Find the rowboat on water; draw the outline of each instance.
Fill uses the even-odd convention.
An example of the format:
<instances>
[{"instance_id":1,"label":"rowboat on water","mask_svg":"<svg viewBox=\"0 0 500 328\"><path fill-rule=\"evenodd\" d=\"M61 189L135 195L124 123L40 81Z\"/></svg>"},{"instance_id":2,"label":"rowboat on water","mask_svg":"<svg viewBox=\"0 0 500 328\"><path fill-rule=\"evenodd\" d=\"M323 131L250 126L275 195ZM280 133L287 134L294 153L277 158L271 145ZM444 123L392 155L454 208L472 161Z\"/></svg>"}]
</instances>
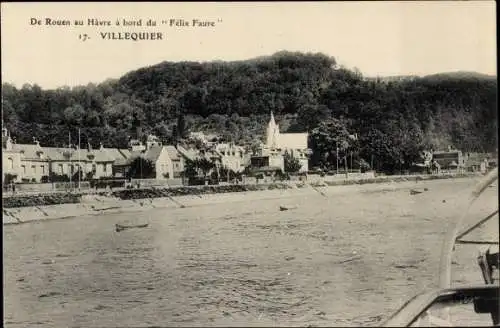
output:
<instances>
[{"instance_id":1,"label":"rowboat on water","mask_svg":"<svg viewBox=\"0 0 500 328\"><path fill-rule=\"evenodd\" d=\"M143 228L148 227L149 224L147 223L145 224L131 225L127 225L115 224L115 229L117 232L122 231L127 229L138 228Z\"/></svg>"}]
</instances>

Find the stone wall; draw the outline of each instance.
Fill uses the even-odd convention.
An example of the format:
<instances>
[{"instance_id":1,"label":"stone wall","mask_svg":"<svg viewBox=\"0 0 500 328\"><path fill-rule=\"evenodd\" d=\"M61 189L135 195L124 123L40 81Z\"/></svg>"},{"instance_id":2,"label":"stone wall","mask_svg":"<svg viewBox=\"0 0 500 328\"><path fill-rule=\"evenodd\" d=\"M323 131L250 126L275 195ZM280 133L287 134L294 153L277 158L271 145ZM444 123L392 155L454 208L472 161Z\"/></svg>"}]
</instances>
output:
<instances>
[{"instance_id":1,"label":"stone wall","mask_svg":"<svg viewBox=\"0 0 500 328\"><path fill-rule=\"evenodd\" d=\"M360 179L350 179L307 181L293 181L269 183L249 184L217 185L191 186L183 186L155 188L156 187L115 190L111 192L102 192L94 193L93 197L100 196L113 197L122 201L127 200L141 199L166 198L190 195L202 195L224 193L233 193L279 189L301 188L308 185L317 186L329 186L358 184L411 181L443 179L481 176L481 173L466 173L462 174L452 174L409 176L388 176ZM13 208L61 204L82 203L82 195L87 194L83 191L76 193L61 192L50 194L20 195L15 195L7 197L3 196L3 208Z\"/></svg>"}]
</instances>

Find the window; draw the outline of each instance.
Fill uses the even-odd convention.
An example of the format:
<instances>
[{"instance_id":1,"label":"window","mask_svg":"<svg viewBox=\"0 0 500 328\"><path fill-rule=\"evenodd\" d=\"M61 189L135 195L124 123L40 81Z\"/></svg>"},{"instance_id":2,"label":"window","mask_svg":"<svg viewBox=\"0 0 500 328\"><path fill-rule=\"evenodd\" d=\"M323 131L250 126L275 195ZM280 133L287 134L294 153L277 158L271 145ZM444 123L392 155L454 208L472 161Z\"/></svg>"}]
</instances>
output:
<instances>
[{"instance_id":1,"label":"window","mask_svg":"<svg viewBox=\"0 0 500 328\"><path fill-rule=\"evenodd\" d=\"M36 166L34 165L32 165L32 170L33 174L36 174Z\"/></svg>"},{"instance_id":2,"label":"window","mask_svg":"<svg viewBox=\"0 0 500 328\"><path fill-rule=\"evenodd\" d=\"M103 164L103 172L107 172L107 165L105 164Z\"/></svg>"},{"instance_id":3,"label":"window","mask_svg":"<svg viewBox=\"0 0 500 328\"><path fill-rule=\"evenodd\" d=\"M175 163L175 168L178 169L179 167L179 163Z\"/></svg>"},{"instance_id":4,"label":"window","mask_svg":"<svg viewBox=\"0 0 500 328\"><path fill-rule=\"evenodd\" d=\"M40 166L41 174L45 174L45 166L42 165Z\"/></svg>"},{"instance_id":5,"label":"window","mask_svg":"<svg viewBox=\"0 0 500 328\"><path fill-rule=\"evenodd\" d=\"M21 169L23 174L26 174L26 166L25 165L21 165Z\"/></svg>"},{"instance_id":6,"label":"window","mask_svg":"<svg viewBox=\"0 0 500 328\"><path fill-rule=\"evenodd\" d=\"M63 175L61 174L64 174L64 171L63 166L64 165L60 164L58 166L59 170L58 168L59 174Z\"/></svg>"},{"instance_id":7,"label":"window","mask_svg":"<svg viewBox=\"0 0 500 328\"><path fill-rule=\"evenodd\" d=\"M92 164L92 171L96 172L97 168L96 164Z\"/></svg>"},{"instance_id":8,"label":"window","mask_svg":"<svg viewBox=\"0 0 500 328\"><path fill-rule=\"evenodd\" d=\"M14 169L14 162L12 158L8 158L8 166L10 169Z\"/></svg>"}]
</instances>

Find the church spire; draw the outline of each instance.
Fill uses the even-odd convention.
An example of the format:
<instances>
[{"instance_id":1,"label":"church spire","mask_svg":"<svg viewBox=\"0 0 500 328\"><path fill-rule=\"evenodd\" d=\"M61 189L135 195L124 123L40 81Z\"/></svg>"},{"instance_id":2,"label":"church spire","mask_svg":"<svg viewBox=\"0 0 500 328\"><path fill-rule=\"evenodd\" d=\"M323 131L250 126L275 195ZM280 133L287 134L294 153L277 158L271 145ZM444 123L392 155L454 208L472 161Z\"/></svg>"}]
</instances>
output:
<instances>
[{"instance_id":1,"label":"church spire","mask_svg":"<svg viewBox=\"0 0 500 328\"><path fill-rule=\"evenodd\" d=\"M271 110L271 115L269 123L267 129L267 140L266 144L268 148L273 148L277 147L279 135L279 126L276 124L273 113Z\"/></svg>"},{"instance_id":2,"label":"church spire","mask_svg":"<svg viewBox=\"0 0 500 328\"><path fill-rule=\"evenodd\" d=\"M271 111L271 115L269 123L269 125L276 126L276 123L274 118L273 111Z\"/></svg>"}]
</instances>

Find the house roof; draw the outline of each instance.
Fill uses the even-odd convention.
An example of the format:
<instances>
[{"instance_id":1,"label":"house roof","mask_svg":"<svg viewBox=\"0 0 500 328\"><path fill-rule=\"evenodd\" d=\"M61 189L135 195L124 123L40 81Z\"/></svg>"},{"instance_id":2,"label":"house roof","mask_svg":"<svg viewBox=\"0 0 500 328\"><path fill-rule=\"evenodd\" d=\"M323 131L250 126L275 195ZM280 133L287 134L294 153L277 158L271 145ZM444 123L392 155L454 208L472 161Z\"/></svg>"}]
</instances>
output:
<instances>
[{"instance_id":1,"label":"house roof","mask_svg":"<svg viewBox=\"0 0 500 328\"><path fill-rule=\"evenodd\" d=\"M171 160L178 160L180 159L180 155L177 149L173 146L165 146L165 148Z\"/></svg>"},{"instance_id":2,"label":"house roof","mask_svg":"<svg viewBox=\"0 0 500 328\"><path fill-rule=\"evenodd\" d=\"M131 162L130 158L124 158L122 159L118 159L114 161L113 165L118 166L125 166L131 163Z\"/></svg>"},{"instance_id":3,"label":"house roof","mask_svg":"<svg viewBox=\"0 0 500 328\"><path fill-rule=\"evenodd\" d=\"M36 144L13 144L13 150L21 153L21 159L36 160L48 160L47 155L40 145ZM42 156L41 158L39 155L40 153Z\"/></svg>"},{"instance_id":4,"label":"house roof","mask_svg":"<svg viewBox=\"0 0 500 328\"><path fill-rule=\"evenodd\" d=\"M113 164L118 166L130 164L139 154L141 152L137 152L136 156L132 158L132 152L128 149L108 148L103 148L110 151L107 153L112 155L110 156L113 156L115 160Z\"/></svg>"},{"instance_id":5,"label":"house roof","mask_svg":"<svg viewBox=\"0 0 500 328\"><path fill-rule=\"evenodd\" d=\"M277 148L288 149L307 149L308 147L308 133L282 133L284 134L279 134Z\"/></svg>"},{"instance_id":6,"label":"house roof","mask_svg":"<svg viewBox=\"0 0 500 328\"><path fill-rule=\"evenodd\" d=\"M208 159L213 158L221 158L222 156L222 154L218 151L215 149L208 149L201 155Z\"/></svg>"},{"instance_id":7,"label":"house roof","mask_svg":"<svg viewBox=\"0 0 500 328\"><path fill-rule=\"evenodd\" d=\"M84 153L88 154L92 154L96 157L95 158L94 160L97 162L114 162L114 157L110 155L107 151L99 149L88 151L85 149Z\"/></svg>"},{"instance_id":8,"label":"house roof","mask_svg":"<svg viewBox=\"0 0 500 328\"><path fill-rule=\"evenodd\" d=\"M198 152L192 149L189 149L189 150L181 146L177 146L177 149L180 155L188 159L189 160L194 160L199 157L198 154Z\"/></svg>"},{"instance_id":9,"label":"house roof","mask_svg":"<svg viewBox=\"0 0 500 328\"><path fill-rule=\"evenodd\" d=\"M229 150L233 151L243 151L245 150L244 147L238 145L227 143L219 143L215 145L215 149L219 151L225 151Z\"/></svg>"},{"instance_id":10,"label":"house roof","mask_svg":"<svg viewBox=\"0 0 500 328\"><path fill-rule=\"evenodd\" d=\"M128 149L118 149L119 152L126 158L130 157L131 155L131 151Z\"/></svg>"},{"instance_id":11,"label":"house roof","mask_svg":"<svg viewBox=\"0 0 500 328\"><path fill-rule=\"evenodd\" d=\"M115 148L103 148L100 150L106 152L108 157L109 157L115 161L118 160L125 159L127 158L119 149Z\"/></svg>"},{"instance_id":12,"label":"house roof","mask_svg":"<svg viewBox=\"0 0 500 328\"><path fill-rule=\"evenodd\" d=\"M129 151L128 153L128 157L122 160L121 159L116 161L115 162L114 164L118 166L123 165L121 166L126 165L124 166L131 164L137 157L141 157L143 154L143 152L141 151Z\"/></svg>"},{"instance_id":13,"label":"house roof","mask_svg":"<svg viewBox=\"0 0 500 328\"><path fill-rule=\"evenodd\" d=\"M157 161L163 149L163 146L152 146L143 153L143 157L148 160L150 160L154 163Z\"/></svg>"},{"instance_id":14,"label":"house roof","mask_svg":"<svg viewBox=\"0 0 500 328\"><path fill-rule=\"evenodd\" d=\"M63 151L68 149L67 148L49 147L43 147L43 149L45 153L51 160L56 161L63 161L67 160L63 153L65 152Z\"/></svg>"},{"instance_id":15,"label":"house roof","mask_svg":"<svg viewBox=\"0 0 500 328\"><path fill-rule=\"evenodd\" d=\"M107 152L107 151L99 149L89 149L91 150L85 149L77 149L72 153L71 160L89 161L102 162L113 162L114 160Z\"/></svg>"},{"instance_id":16,"label":"house roof","mask_svg":"<svg viewBox=\"0 0 500 328\"><path fill-rule=\"evenodd\" d=\"M131 164L136 158L141 157L148 160L152 161L154 163L157 161L162 151L165 146L154 146L144 151L138 151L140 150L132 151L128 150L124 151L120 148L120 152L125 153L127 157L120 158L114 161L114 166L126 166Z\"/></svg>"},{"instance_id":17,"label":"house roof","mask_svg":"<svg viewBox=\"0 0 500 328\"><path fill-rule=\"evenodd\" d=\"M87 149L73 149L69 148L49 147L41 147L46 155L53 161L65 161L69 160L74 161L80 161L85 162L89 161L102 162L113 162L114 158L109 155L107 151L99 149L91 149L90 151ZM65 154L70 151L72 156L68 157Z\"/></svg>"}]
</instances>

